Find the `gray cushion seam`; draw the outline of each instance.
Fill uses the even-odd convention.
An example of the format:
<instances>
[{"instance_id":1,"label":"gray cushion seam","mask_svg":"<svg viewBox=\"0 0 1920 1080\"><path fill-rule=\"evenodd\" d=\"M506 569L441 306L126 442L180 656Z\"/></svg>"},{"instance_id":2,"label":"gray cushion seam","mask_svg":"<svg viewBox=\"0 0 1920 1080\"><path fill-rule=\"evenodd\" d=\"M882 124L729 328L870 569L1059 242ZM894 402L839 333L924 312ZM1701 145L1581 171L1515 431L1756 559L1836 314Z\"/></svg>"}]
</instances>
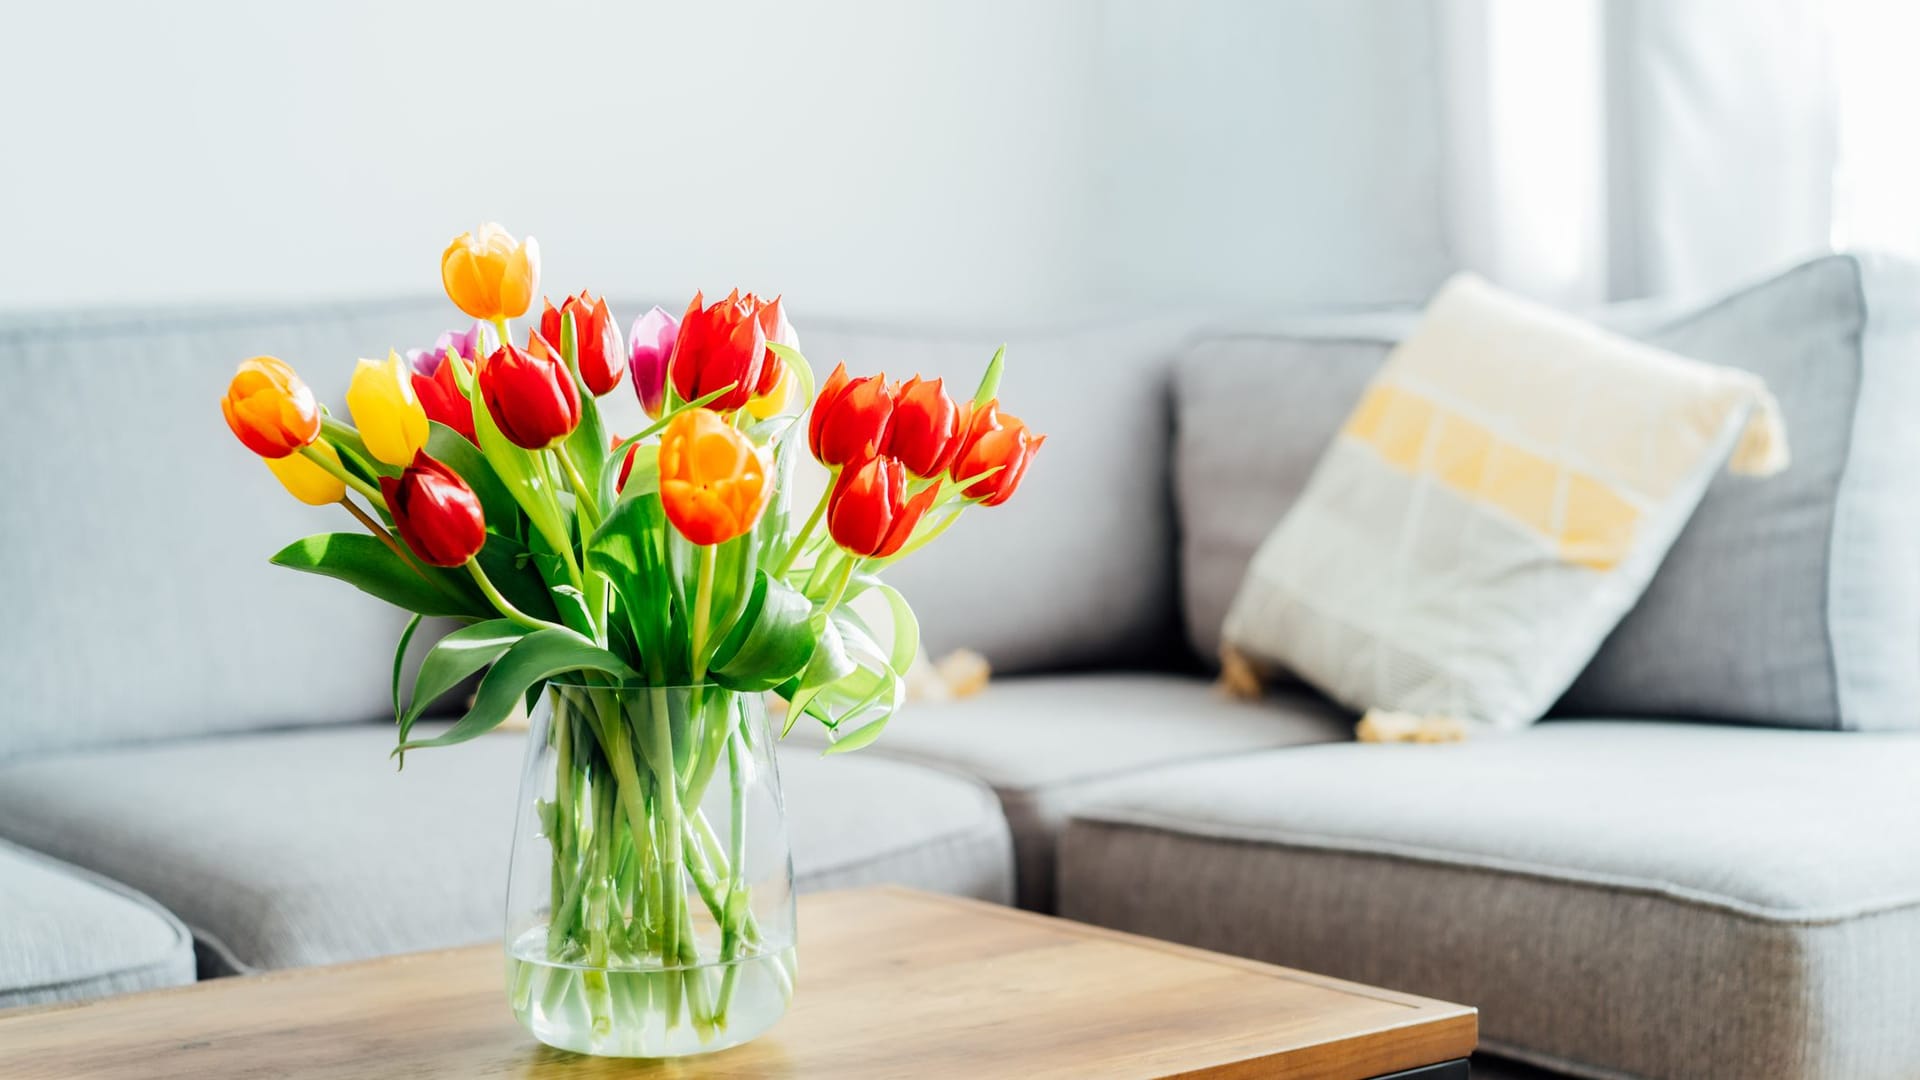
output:
<instances>
[{"instance_id":1,"label":"gray cushion seam","mask_svg":"<svg viewBox=\"0 0 1920 1080\"><path fill-rule=\"evenodd\" d=\"M190 926L193 939L197 944L203 944L219 958L230 970L230 974L251 974L264 970L258 966L240 960L235 952L218 936L200 926Z\"/></svg>"},{"instance_id":2,"label":"gray cushion seam","mask_svg":"<svg viewBox=\"0 0 1920 1080\"><path fill-rule=\"evenodd\" d=\"M1117 829L1136 828L1160 832L1177 838L1200 839L1323 853L1352 854L1528 877L1549 882L1637 893L1776 925L1817 925L1834 924L1920 905L1920 895L1893 896L1831 909L1787 909L1773 908L1693 887L1654 879L1581 871L1518 860L1511 860L1414 845L1405 845L1327 835L1243 828L1219 823L1180 820L1137 810L1104 808L1073 815L1071 824Z\"/></svg>"},{"instance_id":3,"label":"gray cushion seam","mask_svg":"<svg viewBox=\"0 0 1920 1080\"><path fill-rule=\"evenodd\" d=\"M1833 629L1833 615L1837 604L1834 554L1838 547L1847 509L1854 501L1848 497L1854 477L1852 467L1856 440L1859 435L1861 400L1866 388L1867 372L1867 331L1871 314L1867 309L1866 284L1863 267L1858 259L1850 259L1854 283L1854 296L1858 305L1854 330L1855 384L1850 410L1851 423L1843 452L1838 476L1828 509L1829 521L1822 558L1822 573L1825 586L1825 601L1819 612L1828 668L1832 683L1834 728L1840 730L1849 729L1848 695L1844 686L1841 662Z\"/></svg>"},{"instance_id":4,"label":"gray cushion seam","mask_svg":"<svg viewBox=\"0 0 1920 1080\"><path fill-rule=\"evenodd\" d=\"M1022 783L996 781L948 761L912 752L887 748L881 752L890 759L930 768L986 785L1003 799L1009 795L1034 796L1074 787L1094 785L1128 776L1156 772L1163 769L1237 758L1246 754L1265 753L1325 743L1289 741L1244 747L1212 754L1161 760L1048 782Z\"/></svg>"},{"instance_id":5,"label":"gray cushion seam","mask_svg":"<svg viewBox=\"0 0 1920 1080\"><path fill-rule=\"evenodd\" d=\"M161 959L150 961L134 966L116 968L110 971L41 983L7 986L4 991L10 995L69 991L95 984L112 985L118 980L130 977L143 977L150 974L163 973L185 958L191 963L191 949L188 940L177 944L173 954Z\"/></svg>"},{"instance_id":6,"label":"gray cushion seam","mask_svg":"<svg viewBox=\"0 0 1920 1080\"><path fill-rule=\"evenodd\" d=\"M796 875L796 883L853 872L932 847L959 847L980 840L992 840L1006 836L1006 824L996 801L992 808L995 816L983 824L975 824L908 845L903 845L828 867L817 868L804 875ZM992 827L997 823L1001 828L997 830Z\"/></svg>"},{"instance_id":7,"label":"gray cushion seam","mask_svg":"<svg viewBox=\"0 0 1920 1080\"><path fill-rule=\"evenodd\" d=\"M182 948L191 950L193 938L189 929L175 914L144 893L117 880L16 843L0 840L0 847L19 854L23 859L39 862L66 876L113 894L149 912L170 929L174 939L165 956L132 968L123 967L92 975L72 978L53 985L64 985L111 977L117 973L149 970L169 964Z\"/></svg>"},{"instance_id":8,"label":"gray cushion seam","mask_svg":"<svg viewBox=\"0 0 1920 1080\"><path fill-rule=\"evenodd\" d=\"M82 321L98 313L83 307L61 313L68 321L55 320L0 329L0 346L71 340L84 341L141 334L186 332L197 333L275 324L331 323L346 319L428 307L433 301L432 295L423 293L416 296L376 300L337 299L310 304L266 304L234 310L190 309L178 311L156 308L126 313L111 323L91 324Z\"/></svg>"}]
</instances>

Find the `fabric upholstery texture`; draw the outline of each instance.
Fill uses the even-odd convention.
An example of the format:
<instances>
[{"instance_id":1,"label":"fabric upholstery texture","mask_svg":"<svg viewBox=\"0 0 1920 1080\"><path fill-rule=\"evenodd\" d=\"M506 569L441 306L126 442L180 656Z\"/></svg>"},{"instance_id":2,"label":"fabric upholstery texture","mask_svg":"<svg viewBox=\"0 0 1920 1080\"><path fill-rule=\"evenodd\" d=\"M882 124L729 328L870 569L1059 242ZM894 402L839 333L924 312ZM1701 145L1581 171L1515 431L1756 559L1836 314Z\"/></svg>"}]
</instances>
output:
<instances>
[{"instance_id":1,"label":"fabric upholstery texture","mask_svg":"<svg viewBox=\"0 0 1920 1080\"><path fill-rule=\"evenodd\" d=\"M1262 543L1227 614L1223 635L1242 655L1288 668L1351 708L1403 710L1497 727L1516 727L1539 718L1560 696L1641 592L1717 470L1732 453L1732 468L1748 473L1776 472L1787 460L1776 408L1757 376L1660 351L1509 294L1463 273L1436 295L1418 326L1379 369L1299 499Z\"/></svg>"},{"instance_id":2,"label":"fabric upholstery texture","mask_svg":"<svg viewBox=\"0 0 1920 1080\"><path fill-rule=\"evenodd\" d=\"M342 510L298 504L226 428L217 404L239 360L267 352L293 363L336 410L357 356L384 356L388 346L430 340L458 314L442 303L382 303L186 313L106 312L11 324L0 335L0 479L16 505L46 511L0 531L0 584L13 628L0 652L0 693L12 711L0 735L0 757L134 740L373 718L390 711L387 671L404 616L342 584L270 566L268 556L304 534L359 528Z\"/></svg>"},{"instance_id":3,"label":"fabric upholstery texture","mask_svg":"<svg viewBox=\"0 0 1920 1080\"><path fill-rule=\"evenodd\" d=\"M1899 420L1920 408L1915 266L1890 257L1836 255L1816 259L1693 312L1647 312L1634 305L1597 314L1596 319L1671 352L1758 373L1777 399L1794 456L1785 472L1763 479L1719 473L1646 589L1553 710L1562 714L1680 716L1810 728L1893 729L1920 725L1920 562L1911 558L1911 537L1920 534L1920 502L1903 495L1904 464L1920 456L1920 429ZM1190 641L1205 658L1215 656L1226 611L1258 544L1298 499L1315 464L1397 339L1395 328L1375 326L1334 339L1297 332L1213 339L1195 345L1176 366L1176 503L1180 513L1183 607Z\"/></svg>"},{"instance_id":4,"label":"fabric upholstery texture","mask_svg":"<svg viewBox=\"0 0 1920 1080\"><path fill-rule=\"evenodd\" d=\"M234 971L299 966L496 939L502 934L507 866L524 737L500 732L457 747L411 753L401 773L386 758L394 737L388 725L343 725L302 731L249 734L45 757L0 768L0 829L10 838L91 868L151 895L192 927L210 971ZM780 753L798 888L812 889L888 881L1004 902L1013 896L1012 844L991 792L980 785L903 764L857 757L821 759L805 748Z\"/></svg>"},{"instance_id":5,"label":"fabric upholstery texture","mask_svg":"<svg viewBox=\"0 0 1920 1080\"><path fill-rule=\"evenodd\" d=\"M1751 370L1764 378L1779 400L1793 446L1794 464L1772 479L1719 476L1646 592L1559 707L1569 714L1685 715L1799 727L1879 730L1920 728L1920 560L1914 557L1920 510L1910 480L1920 457L1920 266L1890 258L1832 255L1806 264L1651 333L1648 340L1682 354Z\"/></svg>"},{"instance_id":6,"label":"fabric upholstery texture","mask_svg":"<svg viewBox=\"0 0 1920 1080\"><path fill-rule=\"evenodd\" d=\"M1486 1049L1591 1076L1787 1077L1901 1077L1920 1059L1920 968L1920 807L1912 783L1920 771L1920 735L1794 732L1679 724L1562 721L1499 738L1442 746L1335 745L1265 753L1159 772L1076 812L1061 841L1061 910L1070 917L1478 1006Z\"/></svg>"},{"instance_id":7,"label":"fabric upholstery texture","mask_svg":"<svg viewBox=\"0 0 1920 1080\"><path fill-rule=\"evenodd\" d=\"M145 897L124 886L34 852L0 842L0 1009L88 998L191 983L195 976L193 942L183 924Z\"/></svg>"},{"instance_id":8,"label":"fabric upholstery texture","mask_svg":"<svg viewBox=\"0 0 1920 1080\"><path fill-rule=\"evenodd\" d=\"M953 702L909 702L881 738L858 755L893 759L969 777L993 787L1011 827L1018 859L1018 903L1039 912L1053 910L1056 840L1071 811L1145 771L1170 764L1229 757L1271 748L1351 738L1352 716L1309 691L1275 694L1256 704L1231 700L1208 681L1184 676L1116 673L998 679L979 695ZM818 743L817 726L802 723L792 737Z\"/></svg>"}]
</instances>

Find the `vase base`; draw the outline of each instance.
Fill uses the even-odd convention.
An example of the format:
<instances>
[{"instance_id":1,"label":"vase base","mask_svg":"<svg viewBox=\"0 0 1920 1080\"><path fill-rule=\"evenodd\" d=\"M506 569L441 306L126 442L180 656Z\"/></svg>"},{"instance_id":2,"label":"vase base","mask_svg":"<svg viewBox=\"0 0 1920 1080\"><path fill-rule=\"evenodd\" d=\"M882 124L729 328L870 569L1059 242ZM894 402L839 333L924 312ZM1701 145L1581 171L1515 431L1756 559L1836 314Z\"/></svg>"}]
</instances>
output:
<instances>
[{"instance_id":1,"label":"vase base","mask_svg":"<svg viewBox=\"0 0 1920 1080\"><path fill-rule=\"evenodd\" d=\"M796 961L794 948L766 952L734 962L675 969L641 968L602 969L554 962L546 958L544 928L530 932L507 951L507 974L510 1002L521 1023L545 1045L582 1054L609 1057L662 1058L708 1053L740 1045L765 1032L784 1015L790 1002Z\"/></svg>"}]
</instances>

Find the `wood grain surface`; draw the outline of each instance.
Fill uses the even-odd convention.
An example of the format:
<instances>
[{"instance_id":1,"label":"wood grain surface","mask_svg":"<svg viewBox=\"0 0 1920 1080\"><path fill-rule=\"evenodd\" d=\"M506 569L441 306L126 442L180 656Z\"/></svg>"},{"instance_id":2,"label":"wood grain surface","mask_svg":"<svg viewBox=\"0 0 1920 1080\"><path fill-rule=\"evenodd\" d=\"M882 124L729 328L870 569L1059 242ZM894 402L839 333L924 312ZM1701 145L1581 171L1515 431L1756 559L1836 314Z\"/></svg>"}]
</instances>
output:
<instances>
[{"instance_id":1,"label":"wood grain surface","mask_svg":"<svg viewBox=\"0 0 1920 1080\"><path fill-rule=\"evenodd\" d=\"M481 946L238 978L93 1002L0 1012L0 1076L78 1078L447 1078L747 1077L914 1078L983 1077L1370 1077L1468 1055L1476 1043L1477 1013L1466 1008L972 901L888 888L817 894L800 900L800 984L790 1014L760 1040L716 1055L660 1062L587 1058L542 1047L514 1021L505 1000L501 949Z\"/></svg>"}]
</instances>

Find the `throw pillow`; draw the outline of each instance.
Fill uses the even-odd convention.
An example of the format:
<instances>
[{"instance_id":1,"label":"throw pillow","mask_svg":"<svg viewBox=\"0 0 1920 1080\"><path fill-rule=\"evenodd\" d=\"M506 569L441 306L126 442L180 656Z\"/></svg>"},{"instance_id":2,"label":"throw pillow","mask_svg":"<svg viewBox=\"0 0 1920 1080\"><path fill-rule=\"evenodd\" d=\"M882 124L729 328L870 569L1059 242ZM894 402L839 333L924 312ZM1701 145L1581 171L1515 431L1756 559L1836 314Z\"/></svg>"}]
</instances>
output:
<instances>
[{"instance_id":1,"label":"throw pillow","mask_svg":"<svg viewBox=\"0 0 1920 1080\"><path fill-rule=\"evenodd\" d=\"M1259 548L1225 621L1225 643L1256 663L1285 667L1349 707L1441 716L1477 726L1514 727L1536 720L1558 698L1637 599L1722 463L1749 474L1773 473L1786 464L1785 438L1777 408L1758 376L1666 353L1501 292L1466 274L1444 286L1413 333L1389 357L1316 467L1304 495Z\"/></svg>"}]
</instances>

